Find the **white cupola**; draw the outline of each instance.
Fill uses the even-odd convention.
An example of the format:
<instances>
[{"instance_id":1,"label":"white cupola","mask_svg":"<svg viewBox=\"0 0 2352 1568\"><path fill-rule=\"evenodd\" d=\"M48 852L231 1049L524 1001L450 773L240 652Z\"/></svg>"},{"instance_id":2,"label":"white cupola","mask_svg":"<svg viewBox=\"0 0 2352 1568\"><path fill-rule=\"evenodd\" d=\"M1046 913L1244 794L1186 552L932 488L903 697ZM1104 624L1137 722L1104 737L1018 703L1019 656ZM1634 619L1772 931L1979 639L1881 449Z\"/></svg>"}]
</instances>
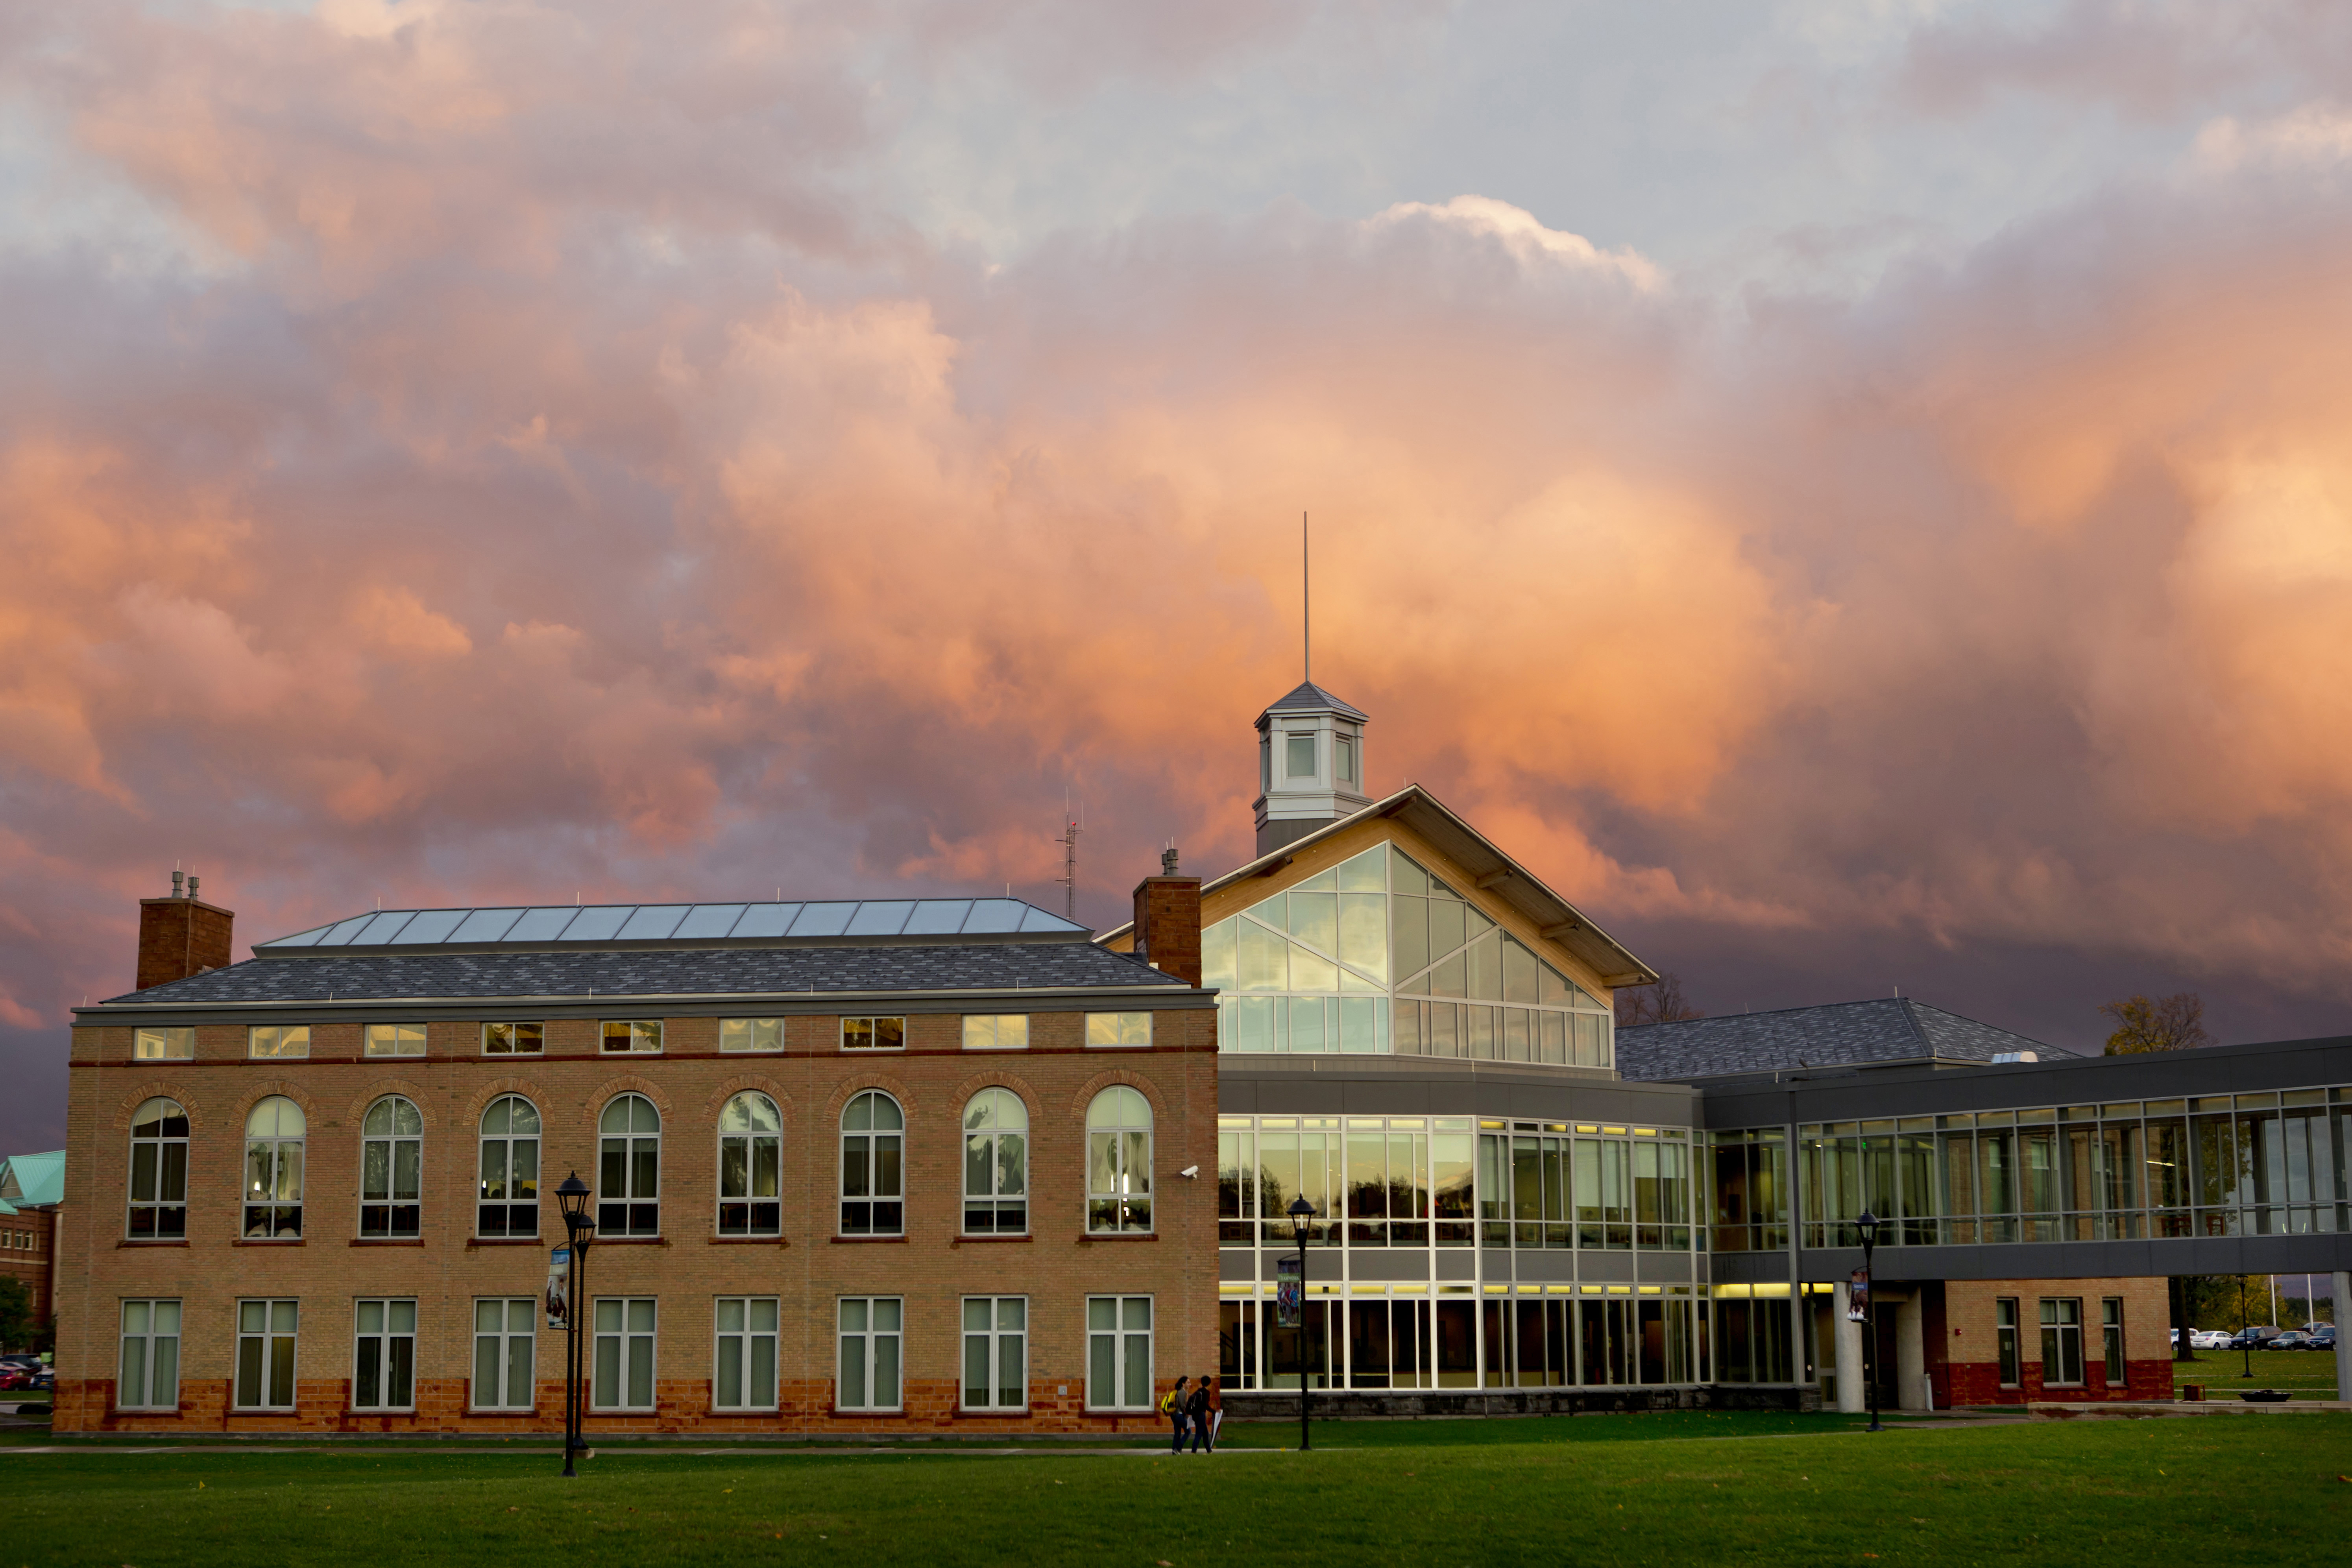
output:
<instances>
[{"instance_id":1,"label":"white cupola","mask_svg":"<svg viewBox=\"0 0 2352 1568\"><path fill-rule=\"evenodd\" d=\"M1257 854L1264 855L1371 804L1366 792L1363 733L1369 716L1310 682L1305 682L1262 711L1255 723L1259 734L1260 793L1255 803Z\"/></svg>"}]
</instances>

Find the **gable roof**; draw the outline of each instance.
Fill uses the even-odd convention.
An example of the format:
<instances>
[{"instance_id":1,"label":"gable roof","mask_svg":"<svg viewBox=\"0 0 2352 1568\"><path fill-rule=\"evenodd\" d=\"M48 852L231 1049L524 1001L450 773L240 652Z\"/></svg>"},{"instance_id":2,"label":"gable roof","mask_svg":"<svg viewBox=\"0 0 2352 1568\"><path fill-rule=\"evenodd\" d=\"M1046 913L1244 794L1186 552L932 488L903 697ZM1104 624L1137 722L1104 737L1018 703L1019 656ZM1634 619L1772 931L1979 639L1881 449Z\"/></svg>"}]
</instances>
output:
<instances>
[{"instance_id":1,"label":"gable roof","mask_svg":"<svg viewBox=\"0 0 2352 1568\"><path fill-rule=\"evenodd\" d=\"M1997 1055L2031 1051L2045 1061L2081 1055L1907 998L1885 998L1634 1026L1616 1031L1616 1058L1621 1078L1632 1080L1674 1080L1842 1066L1881 1066L1933 1062L1990 1064Z\"/></svg>"},{"instance_id":2,"label":"gable roof","mask_svg":"<svg viewBox=\"0 0 2352 1568\"><path fill-rule=\"evenodd\" d=\"M66 1151L60 1150L0 1158L0 1197L16 1205L37 1205L62 1204Z\"/></svg>"},{"instance_id":3,"label":"gable roof","mask_svg":"<svg viewBox=\"0 0 2352 1568\"><path fill-rule=\"evenodd\" d=\"M1279 712L1330 710L1360 721L1369 722L1369 716L1325 689L1310 682L1302 682L1298 687L1269 705L1260 715L1259 721L1263 722L1266 715Z\"/></svg>"},{"instance_id":4,"label":"gable roof","mask_svg":"<svg viewBox=\"0 0 2352 1568\"><path fill-rule=\"evenodd\" d=\"M1407 825L1443 855L1479 890L1506 903L1532 922L1541 936L1570 952L1612 987L1652 984L1659 975L1578 910L1417 784L1321 827L1202 885L1204 898L1247 879L1276 872L1304 849L1354 826L1389 816ZM1132 933L1132 921L1105 932L1097 941L1106 943Z\"/></svg>"}]
</instances>

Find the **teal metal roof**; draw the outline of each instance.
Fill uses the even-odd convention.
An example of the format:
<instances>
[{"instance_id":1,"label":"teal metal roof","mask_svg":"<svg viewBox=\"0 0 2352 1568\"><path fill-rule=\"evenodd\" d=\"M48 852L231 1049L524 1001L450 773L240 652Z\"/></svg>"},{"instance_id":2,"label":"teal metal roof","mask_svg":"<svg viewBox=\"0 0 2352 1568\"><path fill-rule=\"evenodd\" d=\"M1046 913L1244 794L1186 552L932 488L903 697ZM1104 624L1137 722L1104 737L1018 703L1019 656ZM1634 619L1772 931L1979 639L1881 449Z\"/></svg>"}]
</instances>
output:
<instances>
[{"instance_id":1,"label":"teal metal roof","mask_svg":"<svg viewBox=\"0 0 2352 1568\"><path fill-rule=\"evenodd\" d=\"M63 1150L0 1158L0 1198L19 1206L62 1204L63 1200L63 1176L66 1154Z\"/></svg>"}]
</instances>

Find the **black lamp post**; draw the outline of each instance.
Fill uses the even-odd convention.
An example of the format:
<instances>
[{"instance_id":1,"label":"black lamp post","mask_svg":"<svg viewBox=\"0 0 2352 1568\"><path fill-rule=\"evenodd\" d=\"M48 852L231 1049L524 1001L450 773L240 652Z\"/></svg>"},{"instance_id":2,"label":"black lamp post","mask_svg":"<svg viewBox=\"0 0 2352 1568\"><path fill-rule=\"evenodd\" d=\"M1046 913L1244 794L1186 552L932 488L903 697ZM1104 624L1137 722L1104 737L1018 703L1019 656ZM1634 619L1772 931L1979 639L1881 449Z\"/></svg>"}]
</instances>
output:
<instances>
[{"instance_id":1,"label":"black lamp post","mask_svg":"<svg viewBox=\"0 0 2352 1568\"><path fill-rule=\"evenodd\" d=\"M591 1190L573 1171L556 1189L567 1234L569 1275L565 1312L566 1334L565 1380L566 1394L566 1419L563 1476L575 1476L574 1455L584 1446L581 1438L583 1413L581 1385L583 1370L580 1316L584 1307L585 1255L594 1235L595 1221L587 1210Z\"/></svg>"},{"instance_id":2,"label":"black lamp post","mask_svg":"<svg viewBox=\"0 0 2352 1568\"><path fill-rule=\"evenodd\" d=\"M1864 1365L1870 1418L1869 1432L1884 1430L1879 1418L1877 1381L1875 1375L1874 1290L1871 1289L1871 1265L1872 1256L1882 1221L1866 1208L1855 1221L1864 1254L1864 1314L1863 1323L1864 1344Z\"/></svg>"},{"instance_id":3,"label":"black lamp post","mask_svg":"<svg viewBox=\"0 0 2352 1568\"><path fill-rule=\"evenodd\" d=\"M2252 1342L2250 1328L2245 1275L2239 1276L2241 1290L2241 1324L2240 1340L2243 1360L2242 1380L2252 1380L2251 1348Z\"/></svg>"},{"instance_id":4,"label":"black lamp post","mask_svg":"<svg viewBox=\"0 0 2352 1568\"><path fill-rule=\"evenodd\" d=\"M1308 1405L1309 1375L1307 1355L1307 1251L1309 1224L1316 1213L1314 1206L1301 1194L1294 1199L1287 1211L1293 1224L1299 1257L1300 1318L1298 1334L1298 1360L1301 1383L1301 1452L1311 1448Z\"/></svg>"}]
</instances>

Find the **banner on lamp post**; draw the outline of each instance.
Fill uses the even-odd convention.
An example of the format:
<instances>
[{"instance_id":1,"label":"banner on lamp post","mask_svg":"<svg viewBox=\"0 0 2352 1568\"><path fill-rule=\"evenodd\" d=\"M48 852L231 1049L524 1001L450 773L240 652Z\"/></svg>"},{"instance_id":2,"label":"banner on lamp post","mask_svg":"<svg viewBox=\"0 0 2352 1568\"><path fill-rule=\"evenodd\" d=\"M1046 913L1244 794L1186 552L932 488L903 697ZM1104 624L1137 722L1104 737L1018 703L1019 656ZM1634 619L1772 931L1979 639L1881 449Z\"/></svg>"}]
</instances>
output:
<instances>
[{"instance_id":1,"label":"banner on lamp post","mask_svg":"<svg viewBox=\"0 0 2352 1568\"><path fill-rule=\"evenodd\" d=\"M1275 1298L1276 1326L1282 1328L1296 1328L1300 1324L1303 1298L1302 1260L1295 1257L1276 1258L1276 1286Z\"/></svg>"},{"instance_id":2,"label":"banner on lamp post","mask_svg":"<svg viewBox=\"0 0 2352 1568\"><path fill-rule=\"evenodd\" d=\"M1848 1318L1852 1322L1864 1323L1868 1321L1870 1285L1868 1269L1857 1268L1852 1271L1848 1284Z\"/></svg>"},{"instance_id":3,"label":"banner on lamp post","mask_svg":"<svg viewBox=\"0 0 2352 1568\"><path fill-rule=\"evenodd\" d=\"M569 1296L571 1248L567 1246L555 1247L551 1252L546 1290L547 1326L558 1330L569 1329L571 1323L571 1306Z\"/></svg>"}]
</instances>

